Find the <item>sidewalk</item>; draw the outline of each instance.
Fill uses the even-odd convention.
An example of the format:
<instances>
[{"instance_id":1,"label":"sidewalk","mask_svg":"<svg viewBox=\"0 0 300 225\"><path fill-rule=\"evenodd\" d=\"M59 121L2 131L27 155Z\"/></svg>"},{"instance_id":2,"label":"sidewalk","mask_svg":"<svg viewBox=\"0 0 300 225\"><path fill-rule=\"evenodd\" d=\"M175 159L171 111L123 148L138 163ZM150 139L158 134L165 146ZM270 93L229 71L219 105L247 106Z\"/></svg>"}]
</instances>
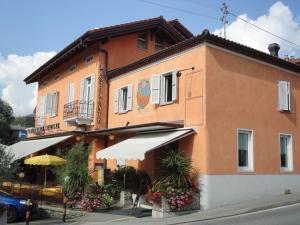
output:
<instances>
[{"instance_id":1,"label":"sidewalk","mask_svg":"<svg viewBox=\"0 0 300 225\"><path fill-rule=\"evenodd\" d=\"M291 204L300 203L300 193L292 193L294 194L275 196L277 197L268 197L236 204L232 205L229 205L209 210L202 211L198 211L190 214L174 217L161 219L154 219L150 217L140 218L129 218L124 217L123 220L119 217L117 221L112 220L98 223L99 224L130 225L141 224L145 225L160 224L169 225L182 224L192 222L210 220L225 217L233 216L266 209L278 207ZM88 217L86 221L85 219L85 224L90 225L97 223L89 223ZM101 214L98 216L101 217Z\"/></svg>"}]
</instances>

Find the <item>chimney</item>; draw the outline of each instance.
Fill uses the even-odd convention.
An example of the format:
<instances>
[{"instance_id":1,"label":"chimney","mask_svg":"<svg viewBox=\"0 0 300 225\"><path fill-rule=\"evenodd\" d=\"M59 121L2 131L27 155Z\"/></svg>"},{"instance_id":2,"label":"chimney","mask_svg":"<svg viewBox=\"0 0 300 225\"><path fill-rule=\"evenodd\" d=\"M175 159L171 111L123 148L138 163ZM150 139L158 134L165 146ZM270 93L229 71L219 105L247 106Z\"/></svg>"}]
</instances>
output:
<instances>
[{"instance_id":1,"label":"chimney","mask_svg":"<svg viewBox=\"0 0 300 225\"><path fill-rule=\"evenodd\" d=\"M275 43L271 43L273 44L269 44L268 49L270 53L270 55L277 57L278 57L278 53L280 48L279 44Z\"/></svg>"}]
</instances>

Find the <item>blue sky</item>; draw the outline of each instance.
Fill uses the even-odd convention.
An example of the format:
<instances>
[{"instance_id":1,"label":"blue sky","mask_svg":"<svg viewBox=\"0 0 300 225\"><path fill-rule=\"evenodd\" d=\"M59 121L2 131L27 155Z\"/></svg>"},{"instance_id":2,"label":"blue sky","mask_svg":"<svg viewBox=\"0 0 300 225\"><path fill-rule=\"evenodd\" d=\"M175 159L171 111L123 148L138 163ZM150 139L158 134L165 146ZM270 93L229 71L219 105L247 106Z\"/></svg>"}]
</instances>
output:
<instances>
[{"instance_id":1,"label":"blue sky","mask_svg":"<svg viewBox=\"0 0 300 225\"><path fill-rule=\"evenodd\" d=\"M0 6L0 97L6 101L13 107L15 115L25 115L31 113L36 105L37 84L25 85L23 79L86 31L90 29L155 17L162 15L168 20L178 18L193 34L200 34L205 27L218 36L222 31L222 25L220 19L222 14L220 9L224 0L112 0L106 1L98 0L1 0ZM284 0L280 1L270 0L228 0L229 11L254 24L278 35L297 44L292 45L259 30L232 16L228 16L229 23L227 27L227 38L262 51L267 52L268 43L276 42L281 45L280 54L281 58L287 54L291 56L300 57L300 1L294 0ZM180 11L172 9L172 7L180 9ZM167 6L162 7L158 4Z\"/></svg>"},{"instance_id":2,"label":"blue sky","mask_svg":"<svg viewBox=\"0 0 300 225\"><path fill-rule=\"evenodd\" d=\"M162 15L168 19L177 18L196 35L205 28L212 30L220 28L220 21L173 10L153 5L137 0L111 0L107 1L95 0L76 1L72 0L50 0L52 1L30 0L23 1L15 0L1 1L0 6L0 26L1 30L0 41L0 51L4 57L10 54L27 55L32 54L38 51L57 51L61 49L80 35L89 29L96 27L100 27L122 23ZM224 0L207 1L203 0L166 0L162 1L154 0L149 0L157 3L164 4L217 18L220 18L221 14L220 8ZM266 13L268 9L275 1L270 0L250 1L232 0L226 2L231 10L237 14L247 13L250 18L255 18ZM293 0L287 1L282 2L289 6L295 15L300 15L300 1ZM232 16L228 20L233 21Z\"/></svg>"}]
</instances>

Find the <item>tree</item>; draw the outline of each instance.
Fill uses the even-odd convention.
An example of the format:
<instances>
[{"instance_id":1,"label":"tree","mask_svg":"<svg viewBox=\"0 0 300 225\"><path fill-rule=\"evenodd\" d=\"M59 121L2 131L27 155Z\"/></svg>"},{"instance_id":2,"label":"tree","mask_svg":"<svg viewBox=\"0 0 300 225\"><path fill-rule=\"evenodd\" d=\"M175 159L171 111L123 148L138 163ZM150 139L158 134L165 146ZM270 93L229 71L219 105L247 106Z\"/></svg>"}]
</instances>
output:
<instances>
[{"instance_id":1,"label":"tree","mask_svg":"<svg viewBox=\"0 0 300 225\"><path fill-rule=\"evenodd\" d=\"M15 117L14 121L11 123L14 125L20 125L24 127L34 127L35 124L34 117L33 115L29 115L25 116L21 116Z\"/></svg>"},{"instance_id":2,"label":"tree","mask_svg":"<svg viewBox=\"0 0 300 225\"><path fill-rule=\"evenodd\" d=\"M3 145L0 145L0 180L0 184L2 184L3 180L12 178L18 169L18 167L17 163L13 162L13 155L5 151L5 149Z\"/></svg>"},{"instance_id":3,"label":"tree","mask_svg":"<svg viewBox=\"0 0 300 225\"><path fill-rule=\"evenodd\" d=\"M14 119L12 107L6 102L1 99L0 100L0 142L1 142L5 144L10 144L11 140L10 129L10 125L13 121Z\"/></svg>"},{"instance_id":4,"label":"tree","mask_svg":"<svg viewBox=\"0 0 300 225\"><path fill-rule=\"evenodd\" d=\"M88 165L88 160L90 148L87 149L82 143L74 145L67 153L66 158L67 162L65 166L58 168L56 173L59 179L64 185L64 191L67 197L71 197L77 192L85 193L84 192L86 188L91 182L91 177L89 176Z\"/></svg>"}]
</instances>

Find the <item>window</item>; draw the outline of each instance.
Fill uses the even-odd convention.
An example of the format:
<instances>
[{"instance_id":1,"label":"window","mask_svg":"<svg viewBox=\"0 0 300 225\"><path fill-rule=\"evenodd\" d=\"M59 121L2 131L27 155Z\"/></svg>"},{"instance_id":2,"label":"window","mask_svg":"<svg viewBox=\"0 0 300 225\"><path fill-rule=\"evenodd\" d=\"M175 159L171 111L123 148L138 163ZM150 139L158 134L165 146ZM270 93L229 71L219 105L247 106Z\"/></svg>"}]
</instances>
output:
<instances>
[{"instance_id":1,"label":"window","mask_svg":"<svg viewBox=\"0 0 300 225\"><path fill-rule=\"evenodd\" d=\"M284 171L291 171L292 169L292 135L280 134L280 160L281 170Z\"/></svg>"},{"instance_id":2,"label":"window","mask_svg":"<svg viewBox=\"0 0 300 225\"><path fill-rule=\"evenodd\" d=\"M156 52L162 50L164 48L163 44L163 40L160 36L156 35L155 38L155 50Z\"/></svg>"},{"instance_id":3,"label":"window","mask_svg":"<svg viewBox=\"0 0 300 225\"><path fill-rule=\"evenodd\" d=\"M253 170L253 146L252 135L252 131L248 130L243 130L239 129L238 132L238 166L240 171L249 171Z\"/></svg>"},{"instance_id":4,"label":"window","mask_svg":"<svg viewBox=\"0 0 300 225\"><path fill-rule=\"evenodd\" d=\"M278 84L279 103L279 111L289 111L291 110L290 91L290 82L286 81L279 81Z\"/></svg>"},{"instance_id":5,"label":"window","mask_svg":"<svg viewBox=\"0 0 300 225\"><path fill-rule=\"evenodd\" d=\"M147 50L148 46L148 33L144 32L146 33L139 33L137 37L137 47L140 49Z\"/></svg>"},{"instance_id":6,"label":"window","mask_svg":"<svg viewBox=\"0 0 300 225\"><path fill-rule=\"evenodd\" d=\"M170 72L160 75L154 75L152 76L151 99L151 103L154 104L165 104L174 102L177 98L177 71L172 71L174 72Z\"/></svg>"},{"instance_id":7,"label":"window","mask_svg":"<svg viewBox=\"0 0 300 225\"><path fill-rule=\"evenodd\" d=\"M132 110L132 85L128 85L121 88L115 90L114 103L114 113L122 113Z\"/></svg>"},{"instance_id":8,"label":"window","mask_svg":"<svg viewBox=\"0 0 300 225\"><path fill-rule=\"evenodd\" d=\"M48 93L46 96L46 116L56 116L57 114L57 110L58 96L58 92L51 92L53 93Z\"/></svg>"},{"instance_id":9,"label":"window","mask_svg":"<svg viewBox=\"0 0 300 225\"><path fill-rule=\"evenodd\" d=\"M93 107L94 93L95 79L95 75L91 75L81 80L80 85L80 107L79 105L80 116L84 117L88 117L88 118L93 116Z\"/></svg>"},{"instance_id":10,"label":"window","mask_svg":"<svg viewBox=\"0 0 300 225\"><path fill-rule=\"evenodd\" d=\"M44 126L44 122L45 106L45 96L40 96L39 99L39 108L38 112L37 127L42 127Z\"/></svg>"},{"instance_id":11,"label":"window","mask_svg":"<svg viewBox=\"0 0 300 225\"><path fill-rule=\"evenodd\" d=\"M85 58L86 63L89 63L93 61L93 55L90 55Z\"/></svg>"},{"instance_id":12,"label":"window","mask_svg":"<svg viewBox=\"0 0 300 225\"><path fill-rule=\"evenodd\" d=\"M74 71L76 68L76 64L74 64L69 67L69 71Z\"/></svg>"}]
</instances>

